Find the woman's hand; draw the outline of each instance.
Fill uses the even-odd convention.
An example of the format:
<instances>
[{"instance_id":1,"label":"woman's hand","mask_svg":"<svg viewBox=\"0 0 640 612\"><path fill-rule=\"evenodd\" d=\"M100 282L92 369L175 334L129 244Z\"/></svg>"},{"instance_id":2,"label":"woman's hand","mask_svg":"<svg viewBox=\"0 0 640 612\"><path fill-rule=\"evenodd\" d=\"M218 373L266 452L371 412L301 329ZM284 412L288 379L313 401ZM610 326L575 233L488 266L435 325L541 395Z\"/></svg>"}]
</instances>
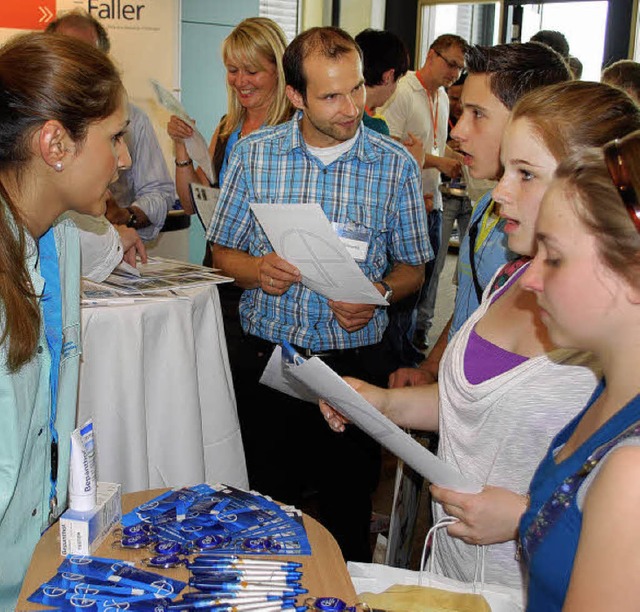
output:
<instances>
[{"instance_id":1,"label":"woman's hand","mask_svg":"<svg viewBox=\"0 0 640 612\"><path fill-rule=\"evenodd\" d=\"M332 430L338 433L342 433L345 429L345 425L350 422L329 404L324 400L320 399L319 402L320 409L327 423Z\"/></svg>"},{"instance_id":2,"label":"woman's hand","mask_svg":"<svg viewBox=\"0 0 640 612\"><path fill-rule=\"evenodd\" d=\"M193 135L193 128L182 119L174 115L172 115L167 125L167 134L177 143L182 143Z\"/></svg>"},{"instance_id":3,"label":"woman's hand","mask_svg":"<svg viewBox=\"0 0 640 612\"><path fill-rule=\"evenodd\" d=\"M367 400L371 404L381 412L385 404L387 390L358 379L350 377L343 377L344 380ZM321 412L331 429L337 432L344 432L345 426L349 421L330 405L325 401L321 399L319 402Z\"/></svg>"},{"instance_id":4,"label":"woman's hand","mask_svg":"<svg viewBox=\"0 0 640 612\"><path fill-rule=\"evenodd\" d=\"M515 539L520 518L527 508L528 501L527 497L503 488L486 485L479 494L460 493L431 484L430 492L434 500L441 504L447 515L458 518L458 522L446 528L450 536L459 538L467 544L477 544L482 545L500 543Z\"/></svg>"}]
</instances>

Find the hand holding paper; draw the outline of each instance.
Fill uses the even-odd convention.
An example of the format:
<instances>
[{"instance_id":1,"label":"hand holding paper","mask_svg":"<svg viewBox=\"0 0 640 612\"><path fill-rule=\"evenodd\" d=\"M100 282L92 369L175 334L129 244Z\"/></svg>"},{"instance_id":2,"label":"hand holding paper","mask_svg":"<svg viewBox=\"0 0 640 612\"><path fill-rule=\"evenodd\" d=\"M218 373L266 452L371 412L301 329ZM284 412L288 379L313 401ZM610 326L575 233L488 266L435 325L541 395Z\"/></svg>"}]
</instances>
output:
<instances>
[{"instance_id":1,"label":"hand holding paper","mask_svg":"<svg viewBox=\"0 0 640 612\"><path fill-rule=\"evenodd\" d=\"M375 408L360 394L316 356L306 360L299 355L285 342L285 349L281 350L277 346L261 379L262 382L291 395L312 401L321 398L326 401L322 409L324 414L328 409L327 405L334 407L343 417L342 422L349 420L416 470L431 482L460 492L477 493L483 488L477 483L460 473L457 468L446 463L425 448ZM366 392L373 391L370 385L362 388ZM337 418L332 414L331 419Z\"/></svg>"},{"instance_id":2,"label":"hand holding paper","mask_svg":"<svg viewBox=\"0 0 640 612\"><path fill-rule=\"evenodd\" d=\"M349 385L374 407L383 412L384 400L384 395L387 390L376 386L359 379L345 376L343 380ZM337 432L344 432L346 424L351 423L348 419L324 400L320 398L319 402L321 411L330 428Z\"/></svg>"},{"instance_id":3,"label":"hand holding paper","mask_svg":"<svg viewBox=\"0 0 640 612\"><path fill-rule=\"evenodd\" d=\"M285 293L291 285L302 280L300 272L295 266L283 259L274 252L272 252L260 258L258 266L258 279L262 290L271 295L281 295Z\"/></svg>"},{"instance_id":4,"label":"hand holding paper","mask_svg":"<svg viewBox=\"0 0 640 612\"><path fill-rule=\"evenodd\" d=\"M211 184L215 183L216 179L208 149L207 143L202 135L195 127L195 121L191 119L182 105L173 94L166 89L158 82L152 79L151 83L155 91L158 102L173 114L188 124L192 128L193 132L191 136L185 139L185 144L188 153L191 158L203 171Z\"/></svg>"},{"instance_id":5,"label":"hand holding paper","mask_svg":"<svg viewBox=\"0 0 640 612\"><path fill-rule=\"evenodd\" d=\"M376 306L368 303L362 304L356 304L331 300L328 304L340 326L348 332L351 333L363 328L367 325L374 315Z\"/></svg>"},{"instance_id":6,"label":"hand holding paper","mask_svg":"<svg viewBox=\"0 0 640 612\"><path fill-rule=\"evenodd\" d=\"M516 537L519 521L527 506L527 500L525 496L501 487L486 485L480 493L474 494L461 493L431 484L430 493L435 501L441 503L447 515L457 518L459 521L449 526L447 530L450 535L461 539L468 544L486 545L509 541Z\"/></svg>"},{"instance_id":7,"label":"hand holding paper","mask_svg":"<svg viewBox=\"0 0 640 612\"><path fill-rule=\"evenodd\" d=\"M361 270L343 243L339 239L319 204L267 204L251 203L251 209L278 255L296 266L301 272L304 285L316 292L332 300L353 304L369 304L381 306L389 306L385 299Z\"/></svg>"}]
</instances>

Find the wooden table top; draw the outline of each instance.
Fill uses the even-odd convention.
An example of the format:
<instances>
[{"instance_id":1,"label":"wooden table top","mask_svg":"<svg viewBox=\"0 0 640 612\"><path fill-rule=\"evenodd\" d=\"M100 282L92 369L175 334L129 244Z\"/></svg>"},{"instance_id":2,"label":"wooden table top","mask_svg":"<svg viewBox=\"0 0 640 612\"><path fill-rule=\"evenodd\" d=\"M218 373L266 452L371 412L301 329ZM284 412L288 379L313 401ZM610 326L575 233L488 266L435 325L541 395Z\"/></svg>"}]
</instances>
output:
<instances>
[{"instance_id":1,"label":"wooden table top","mask_svg":"<svg viewBox=\"0 0 640 612\"><path fill-rule=\"evenodd\" d=\"M358 601L341 552L333 536L319 523L311 517L304 515L304 523L312 550L312 556L260 556L260 557L302 562L302 584L309 592L300 597L300 602L309 597L322 597L327 596L338 597L351 605ZM35 550L21 590L16 610L46 610L50 608L28 602L27 598L44 582L53 576L63 559L60 553L59 528L57 522L41 538ZM137 562L150 555L149 551L141 550L127 550L111 547L115 538L111 533L93 555ZM167 489L157 489L127 494L123 496L123 514L163 492ZM164 570L150 570L188 582L189 572L183 567Z\"/></svg>"}]
</instances>

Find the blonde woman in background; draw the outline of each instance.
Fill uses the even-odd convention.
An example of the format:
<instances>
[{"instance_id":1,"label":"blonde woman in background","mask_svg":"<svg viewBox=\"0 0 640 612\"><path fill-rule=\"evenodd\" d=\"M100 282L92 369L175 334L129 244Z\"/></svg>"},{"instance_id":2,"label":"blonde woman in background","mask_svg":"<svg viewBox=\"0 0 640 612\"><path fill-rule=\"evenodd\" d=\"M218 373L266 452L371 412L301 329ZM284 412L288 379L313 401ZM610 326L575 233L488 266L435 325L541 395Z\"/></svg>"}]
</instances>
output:
<instances>
[{"instance_id":1,"label":"blonde woman in background","mask_svg":"<svg viewBox=\"0 0 640 612\"><path fill-rule=\"evenodd\" d=\"M292 108L285 94L285 81L281 58L288 43L280 27L268 18L255 17L243 20L223 42L222 57L227 73L226 81L228 102L227 112L216 128L209 146L217 179L217 187L222 185L230 151L240 137L247 135L263 126L279 124L292 116ZM188 155L184 140L193 135L192 127L176 116L171 116L167 130L175 144L176 166L176 187L183 209L190 214L194 213L188 185L193 182L209 185L208 180L201 169L196 169ZM210 260L210 252L205 259Z\"/></svg>"}]
</instances>

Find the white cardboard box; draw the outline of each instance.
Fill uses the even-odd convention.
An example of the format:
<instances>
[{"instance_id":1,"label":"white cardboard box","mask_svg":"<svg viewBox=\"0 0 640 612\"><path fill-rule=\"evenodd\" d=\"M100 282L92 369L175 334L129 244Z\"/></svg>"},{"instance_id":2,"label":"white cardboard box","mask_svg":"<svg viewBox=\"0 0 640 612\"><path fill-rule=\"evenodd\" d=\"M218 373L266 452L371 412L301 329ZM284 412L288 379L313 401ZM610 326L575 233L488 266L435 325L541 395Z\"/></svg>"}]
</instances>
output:
<instances>
[{"instance_id":1,"label":"white cardboard box","mask_svg":"<svg viewBox=\"0 0 640 612\"><path fill-rule=\"evenodd\" d=\"M114 483L97 482L97 504L93 510L86 512L80 512L69 509L60 516L60 538L61 554L65 556L69 554L90 555L97 549L111 529L119 522L122 516L121 499L121 485Z\"/></svg>"}]
</instances>

